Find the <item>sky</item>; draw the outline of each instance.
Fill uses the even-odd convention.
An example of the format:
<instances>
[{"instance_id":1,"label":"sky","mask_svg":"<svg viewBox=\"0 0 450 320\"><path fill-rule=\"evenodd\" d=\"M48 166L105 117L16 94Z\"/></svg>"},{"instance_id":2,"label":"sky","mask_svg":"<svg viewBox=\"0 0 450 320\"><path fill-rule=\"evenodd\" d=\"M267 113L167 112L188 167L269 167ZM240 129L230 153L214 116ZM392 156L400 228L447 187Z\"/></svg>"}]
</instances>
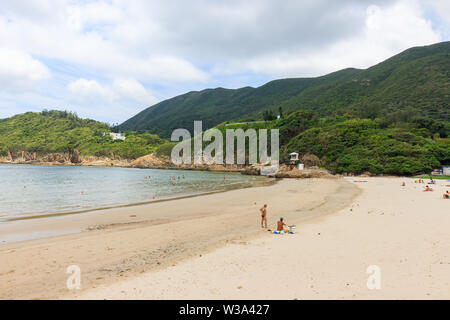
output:
<instances>
[{"instance_id":1,"label":"sky","mask_svg":"<svg viewBox=\"0 0 450 320\"><path fill-rule=\"evenodd\" d=\"M446 0L294 0L244 0L193 0L189 1L115 0L82 1L64 0L0 0L0 119L20 113L48 109L70 110L81 116L111 123L120 123L151 105L189 91L220 87L231 88L260 85L278 78L319 76L348 67L367 68L409 48L450 40L450 1Z\"/></svg>"}]
</instances>

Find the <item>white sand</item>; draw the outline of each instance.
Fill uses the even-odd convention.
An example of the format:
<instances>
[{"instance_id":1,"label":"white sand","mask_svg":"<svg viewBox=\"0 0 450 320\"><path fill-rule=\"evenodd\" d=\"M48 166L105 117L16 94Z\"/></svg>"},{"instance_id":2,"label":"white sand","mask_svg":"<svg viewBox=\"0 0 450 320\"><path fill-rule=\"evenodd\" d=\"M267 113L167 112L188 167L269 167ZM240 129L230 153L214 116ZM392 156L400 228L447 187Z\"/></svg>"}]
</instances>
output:
<instances>
[{"instance_id":1,"label":"white sand","mask_svg":"<svg viewBox=\"0 0 450 320\"><path fill-rule=\"evenodd\" d=\"M440 180L434 188L436 192L422 192L425 184L415 184L412 179L392 178L364 178L368 183L354 183L364 190L351 206L335 214L297 224L296 235L265 235L258 239L233 243L206 254L158 271L147 272L130 279L91 289L75 296L84 299L425 299L450 299L450 200L442 199L442 194L450 182ZM378 265L381 271L381 289L368 290L366 282L369 276L366 272L370 265ZM351 182L362 179L345 178ZM403 180L407 183L406 187L400 187Z\"/></svg>"}]
</instances>

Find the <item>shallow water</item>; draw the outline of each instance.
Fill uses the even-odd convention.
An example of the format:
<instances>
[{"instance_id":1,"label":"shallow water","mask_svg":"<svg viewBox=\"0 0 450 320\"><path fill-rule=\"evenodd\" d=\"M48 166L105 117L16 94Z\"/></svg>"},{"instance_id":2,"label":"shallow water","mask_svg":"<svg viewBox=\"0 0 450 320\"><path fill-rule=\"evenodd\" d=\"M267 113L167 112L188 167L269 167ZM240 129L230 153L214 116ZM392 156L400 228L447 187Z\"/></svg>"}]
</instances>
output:
<instances>
[{"instance_id":1,"label":"shallow water","mask_svg":"<svg viewBox=\"0 0 450 320\"><path fill-rule=\"evenodd\" d=\"M181 196L216 191L220 191L235 187L247 186L256 181L261 181L260 177L242 175L238 173L228 173L174 170L139 169L131 168L109 167L57 166L16 165L0 164L0 221L50 214L66 213L141 203Z\"/></svg>"}]
</instances>

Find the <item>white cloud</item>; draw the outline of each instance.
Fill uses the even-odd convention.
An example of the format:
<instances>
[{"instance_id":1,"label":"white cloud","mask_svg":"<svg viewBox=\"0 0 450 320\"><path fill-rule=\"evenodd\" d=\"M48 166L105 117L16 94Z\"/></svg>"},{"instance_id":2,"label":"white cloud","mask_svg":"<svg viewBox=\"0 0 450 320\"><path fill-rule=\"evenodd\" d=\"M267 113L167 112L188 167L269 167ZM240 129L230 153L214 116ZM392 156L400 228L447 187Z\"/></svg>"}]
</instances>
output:
<instances>
[{"instance_id":1,"label":"white cloud","mask_svg":"<svg viewBox=\"0 0 450 320\"><path fill-rule=\"evenodd\" d=\"M310 1L272 1L268 0L220 2L198 0L187 3L183 1L166 3L144 0L91 1L77 4L60 0L41 0L33 4L33 12L22 5L7 5L3 15L0 9L0 41L35 55L83 66L94 72L111 77L134 78L140 81L170 84L177 82L206 82L210 77L203 67L216 72L231 73L254 72L282 77L293 76L309 76L334 71L344 66L366 67L411 46L428 44L442 39L423 16L423 6L416 0L379 1L353 0L331 1L320 0ZM441 9L449 5L439 1L432 6ZM36 19L44 21L36 24Z\"/></svg>"},{"instance_id":2,"label":"white cloud","mask_svg":"<svg viewBox=\"0 0 450 320\"><path fill-rule=\"evenodd\" d=\"M50 78L50 72L46 66L38 60L23 52L17 50L5 48L0 48L0 90L5 91L10 90L14 91L26 89L27 90L34 87L39 82Z\"/></svg>"},{"instance_id":3,"label":"white cloud","mask_svg":"<svg viewBox=\"0 0 450 320\"><path fill-rule=\"evenodd\" d=\"M141 83L134 79L116 79L109 85L103 85L95 80L90 80L81 78L68 84L67 89L68 93L68 97L71 107L81 108L83 113L100 115L107 113L113 120L116 115L121 114L130 117L145 107L152 105L158 101Z\"/></svg>"},{"instance_id":4,"label":"white cloud","mask_svg":"<svg viewBox=\"0 0 450 320\"><path fill-rule=\"evenodd\" d=\"M162 52L138 45L133 47L128 46L113 37L111 31L127 21L135 21L135 17L122 16L120 8L104 2L95 2L82 5L68 5L64 7L56 7L52 16L44 16L42 23L36 23L36 17L30 17L28 12L15 7L11 8L8 15L2 15L0 9L0 41L12 47L40 56L86 67L94 72L108 75L112 77L133 77L140 80L163 81L167 82L204 81L208 78L207 74L183 57L177 56L175 52ZM37 12L47 11L43 9ZM151 33L148 37L152 37Z\"/></svg>"},{"instance_id":5,"label":"white cloud","mask_svg":"<svg viewBox=\"0 0 450 320\"><path fill-rule=\"evenodd\" d=\"M434 17L437 21L433 21L435 29L439 31L442 35L446 37L450 37L450 1L446 0L425 0L420 3L424 11Z\"/></svg>"},{"instance_id":6,"label":"white cloud","mask_svg":"<svg viewBox=\"0 0 450 320\"><path fill-rule=\"evenodd\" d=\"M248 67L256 72L266 72L280 77L293 76L317 76L348 67L367 68L411 47L426 45L442 41L441 37L432 27L431 23L422 17L420 8L415 1L400 1L390 6L382 8L374 5L367 6L364 24L354 31L356 36L345 38L339 41L329 43L320 50L309 52L285 52L281 51L274 54L260 56L248 61Z\"/></svg>"},{"instance_id":7,"label":"white cloud","mask_svg":"<svg viewBox=\"0 0 450 320\"><path fill-rule=\"evenodd\" d=\"M134 79L115 79L112 85L112 88L117 95L118 95L119 99L129 101L127 100L132 100L140 104L140 105L149 106L159 101L147 91L141 83Z\"/></svg>"},{"instance_id":8,"label":"white cloud","mask_svg":"<svg viewBox=\"0 0 450 320\"><path fill-rule=\"evenodd\" d=\"M100 85L97 81L93 80L81 79L76 80L76 81L69 83L68 88L71 100L82 104L99 103L103 104L106 102L112 102L115 98L115 94L111 88L104 86Z\"/></svg>"},{"instance_id":9,"label":"white cloud","mask_svg":"<svg viewBox=\"0 0 450 320\"><path fill-rule=\"evenodd\" d=\"M316 76L347 67L368 67L412 46L428 44L448 39L449 13L449 1L445 0L302 0L247 0L214 1L202 0L165 2L152 0L92 0L88 1L48 0L22 1L4 1L0 8L0 43L6 52L15 52L6 59L0 59L0 84L4 84L0 90L9 94L0 97L13 106L13 90L17 98L16 104L35 106L40 101L54 101L58 105L77 110L80 114L123 121L131 113L155 102L155 96L166 98L191 90L214 86L254 85L271 78ZM46 86L42 92L35 89L33 99L24 100L25 93L40 85ZM237 75L243 75L240 81L233 82ZM111 110L102 116L109 104ZM47 97L35 98L40 94Z\"/></svg>"}]
</instances>

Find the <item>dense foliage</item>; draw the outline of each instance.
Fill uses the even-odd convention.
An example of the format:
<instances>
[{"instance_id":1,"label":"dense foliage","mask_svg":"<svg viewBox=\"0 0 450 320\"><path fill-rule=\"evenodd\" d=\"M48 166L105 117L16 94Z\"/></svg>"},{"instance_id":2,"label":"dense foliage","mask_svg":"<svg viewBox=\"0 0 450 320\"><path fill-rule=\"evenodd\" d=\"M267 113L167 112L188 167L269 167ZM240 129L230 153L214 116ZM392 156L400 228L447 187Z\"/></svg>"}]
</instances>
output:
<instances>
[{"instance_id":1,"label":"dense foliage","mask_svg":"<svg viewBox=\"0 0 450 320\"><path fill-rule=\"evenodd\" d=\"M308 129L291 140L285 147L286 153L293 151L303 154L312 153L319 157L326 166L333 171L339 173L347 172L358 173L364 172L407 175L423 172L428 172L444 163L450 163L450 144L411 132L403 128L382 128L378 121L367 119L353 119L342 122Z\"/></svg>"},{"instance_id":2,"label":"dense foliage","mask_svg":"<svg viewBox=\"0 0 450 320\"><path fill-rule=\"evenodd\" d=\"M210 128L225 121L270 119L282 112L280 108L285 112L300 110L313 110L321 117L347 116L372 119L381 117L392 118L397 122L401 121L408 122L412 118L423 117L450 122L450 71L450 42L443 42L434 45L409 49L389 59L366 70L346 69L322 77L275 80L257 88L247 87L234 90L219 88L187 93L157 104L147 109L120 125L121 130L146 130L164 137L169 137L173 129L180 128L192 129L194 120L203 120L204 128Z\"/></svg>"},{"instance_id":3,"label":"dense foliage","mask_svg":"<svg viewBox=\"0 0 450 320\"><path fill-rule=\"evenodd\" d=\"M450 164L450 123L437 121L430 118L420 117L411 119L410 122L396 121L390 117L381 117L374 119L366 119L352 118L348 116L334 117L320 117L317 113L310 111L297 111L277 120L260 123L235 124L229 125L222 124L217 126L223 133L227 129L273 129L280 129L281 162L288 161L290 152L297 152L301 155L310 154L317 156L320 160L323 166L336 173L350 172L355 173L370 172L376 174L386 174L409 175L423 172L427 173L443 164Z\"/></svg>"},{"instance_id":4,"label":"dense foliage","mask_svg":"<svg viewBox=\"0 0 450 320\"><path fill-rule=\"evenodd\" d=\"M12 152L25 151L40 154L69 152L77 148L81 155L104 156L118 156L124 158L135 158L153 152L164 140L155 135L148 133L137 134L128 131L126 140L112 140L109 134L110 128L108 124L89 119L81 119L76 114L65 111L57 111L53 110L40 113L29 112L5 119L0 119L0 156L8 156L8 151Z\"/></svg>"}]
</instances>

